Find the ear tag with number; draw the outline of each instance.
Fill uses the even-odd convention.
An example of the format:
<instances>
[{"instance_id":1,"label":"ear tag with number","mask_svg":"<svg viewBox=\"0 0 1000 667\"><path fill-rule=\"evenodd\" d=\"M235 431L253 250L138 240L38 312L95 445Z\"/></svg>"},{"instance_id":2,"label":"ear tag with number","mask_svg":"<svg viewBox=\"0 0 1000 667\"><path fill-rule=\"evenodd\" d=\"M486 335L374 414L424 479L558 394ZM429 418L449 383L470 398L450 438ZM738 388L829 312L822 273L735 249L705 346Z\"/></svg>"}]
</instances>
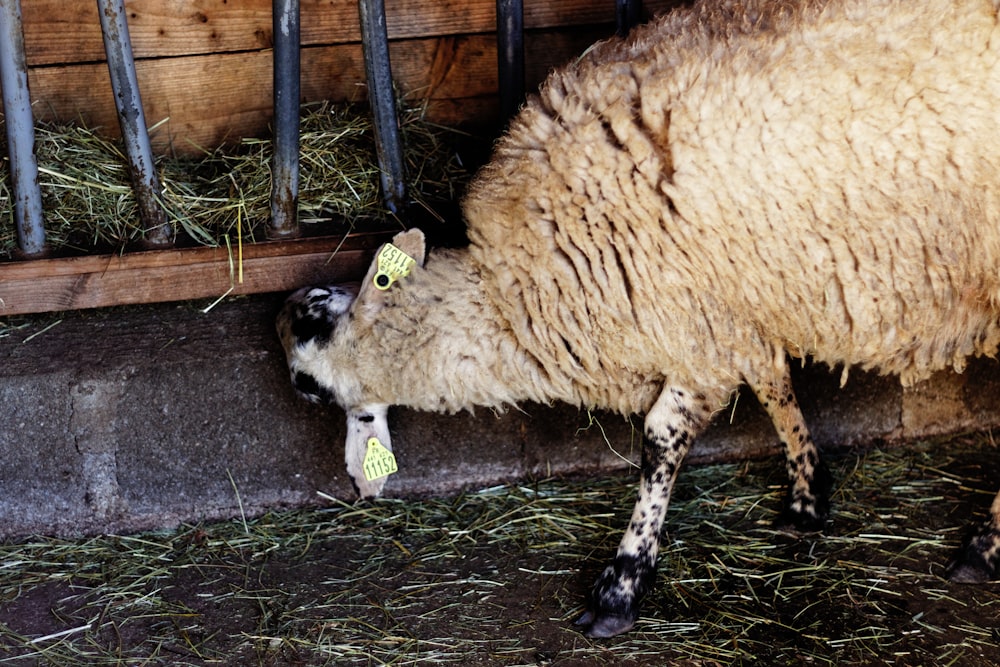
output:
<instances>
[{"instance_id":1,"label":"ear tag with number","mask_svg":"<svg viewBox=\"0 0 1000 667\"><path fill-rule=\"evenodd\" d=\"M367 442L367 449L363 463L363 469L366 480L371 481L390 475L398 471L397 463L392 452L383 445L380 442L376 437L370 437Z\"/></svg>"},{"instance_id":2,"label":"ear tag with number","mask_svg":"<svg viewBox=\"0 0 1000 667\"><path fill-rule=\"evenodd\" d=\"M415 260L397 247L390 243L386 243L377 257L378 269L374 277L374 286L380 290L387 290L397 280L409 274Z\"/></svg>"}]
</instances>

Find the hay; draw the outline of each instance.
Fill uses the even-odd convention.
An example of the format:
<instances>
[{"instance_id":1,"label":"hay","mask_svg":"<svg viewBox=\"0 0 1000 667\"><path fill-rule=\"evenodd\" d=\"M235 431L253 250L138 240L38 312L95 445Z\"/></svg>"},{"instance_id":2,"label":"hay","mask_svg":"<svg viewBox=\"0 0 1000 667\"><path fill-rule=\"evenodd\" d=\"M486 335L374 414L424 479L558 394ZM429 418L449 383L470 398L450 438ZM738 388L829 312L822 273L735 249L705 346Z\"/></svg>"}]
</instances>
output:
<instances>
[{"instance_id":1,"label":"hay","mask_svg":"<svg viewBox=\"0 0 1000 667\"><path fill-rule=\"evenodd\" d=\"M830 536L796 536L772 529L782 493L782 465L771 461L687 468L679 481L660 560L660 578L633 633L593 642L572 629L586 590L615 549L634 494L633 477L499 486L451 498L350 504L332 500L329 509L292 511L155 533L74 540L42 538L0 546L0 664L113 665L155 664L630 665L808 664L995 665L1000 658L1000 584L977 587L953 585L939 578L944 564L959 543L964 521L983 515L989 503L1000 454L987 435L831 459L837 485ZM52 613L30 625L31 601Z\"/></svg>"},{"instance_id":2,"label":"hay","mask_svg":"<svg viewBox=\"0 0 1000 667\"><path fill-rule=\"evenodd\" d=\"M58 252L115 251L142 239L142 231L121 145L79 125L39 123L35 132L47 243ZM162 202L181 244L225 245L227 239L264 240L264 229L270 217L270 177L271 141L264 139L243 139L235 146L188 158L161 156L156 159L162 187ZM370 226L384 219L372 125L365 108L325 103L304 107L300 127L300 171L299 218L307 226L333 222L341 234L363 220ZM458 133L426 121L422 107L408 106L399 111L410 195L418 204L455 199L467 176L452 148ZM0 221L0 257L9 256L17 247L6 158L0 171L0 204L7 213Z\"/></svg>"}]
</instances>

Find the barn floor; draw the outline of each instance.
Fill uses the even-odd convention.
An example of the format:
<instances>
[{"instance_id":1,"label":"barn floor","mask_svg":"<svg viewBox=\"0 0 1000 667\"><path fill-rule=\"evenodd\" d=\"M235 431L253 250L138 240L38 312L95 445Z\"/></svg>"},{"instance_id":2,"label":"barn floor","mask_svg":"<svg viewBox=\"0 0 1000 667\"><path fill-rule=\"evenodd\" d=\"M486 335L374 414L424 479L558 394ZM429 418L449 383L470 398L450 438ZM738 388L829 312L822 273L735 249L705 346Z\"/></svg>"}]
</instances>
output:
<instances>
[{"instance_id":1,"label":"barn floor","mask_svg":"<svg viewBox=\"0 0 1000 667\"><path fill-rule=\"evenodd\" d=\"M782 467L771 461L691 467L683 472L671 511L658 585L635 632L611 640L591 641L572 628L587 588L613 550L630 508L633 478L539 482L420 502L391 500L353 506L331 501L330 509L293 511L217 524L189 525L175 531L74 540L38 539L0 545L0 665L427 665L524 665L801 664L994 665L1000 663L1000 583L977 588L946 583L939 575L973 519L983 517L1000 478L1000 450L987 433L836 456L830 462L837 481L834 516L826 537L790 535L770 528L780 497Z\"/></svg>"}]
</instances>

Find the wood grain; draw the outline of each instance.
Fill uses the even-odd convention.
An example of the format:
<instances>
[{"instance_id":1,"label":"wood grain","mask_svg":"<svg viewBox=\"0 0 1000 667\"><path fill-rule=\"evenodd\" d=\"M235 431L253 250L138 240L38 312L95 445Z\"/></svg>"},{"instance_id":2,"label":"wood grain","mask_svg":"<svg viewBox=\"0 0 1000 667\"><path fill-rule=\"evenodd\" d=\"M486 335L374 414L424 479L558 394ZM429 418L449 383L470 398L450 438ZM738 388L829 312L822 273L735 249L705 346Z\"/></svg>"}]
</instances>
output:
<instances>
[{"instance_id":1,"label":"wood grain","mask_svg":"<svg viewBox=\"0 0 1000 667\"><path fill-rule=\"evenodd\" d=\"M132 304L216 298L228 293L234 295L291 290L306 284L358 280L363 276L377 247L390 237L385 233L355 234L344 239L329 238L257 243L243 247L243 283L238 282L237 248L200 248L136 252L125 254L21 261L0 264L0 316Z\"/></svg>"},{"instance_id":2,"label":"wood grain","mask_svg":"<svg viewBox=\"0 0 1000 667\"><path fill-rule=\"evenodd\" d=\"M272 43L271 0L173 0L132 0L126 3L131 39L136 58L141 59L268 49ZM34 66L98 61L105 59L96 5L93 0L28 0L22 3L26 48L29 64ZM495 0L386 0L386 23L391 40L495 32ZM357 0L301 0L301 41L305 46L360 42ZM525 3L525 26L529 29L561 27L614 22L614 3L610 0L548 0ZM646 0L644 5L648 13L659 13L676 4L678 0Z\"/></svg>"}]
</instances>

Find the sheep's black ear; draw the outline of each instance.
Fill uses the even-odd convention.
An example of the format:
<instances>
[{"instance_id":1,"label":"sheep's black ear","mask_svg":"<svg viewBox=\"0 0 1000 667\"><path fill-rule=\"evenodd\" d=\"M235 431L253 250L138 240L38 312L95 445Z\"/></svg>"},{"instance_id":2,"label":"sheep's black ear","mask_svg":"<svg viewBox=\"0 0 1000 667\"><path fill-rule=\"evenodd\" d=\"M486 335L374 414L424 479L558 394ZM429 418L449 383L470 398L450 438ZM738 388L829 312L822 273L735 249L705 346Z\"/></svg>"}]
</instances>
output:
<instances>
[{"instance_id":1,"label":"sheep's black ear","mask_svg":"<svg viewBox=\"0 0 1000 667\"><path fill-rule=\"evenodd\" d=\"M398 280L405 280L410 270L415 266L423 266L425 255L425 240L423 232L418 229L412 229L395 235L391 242L383 245L376 254L363 281L357 298L352 307L353 314L364 322L370 321L376 317L387 295Z\"/></svg>"}]
</instances>

